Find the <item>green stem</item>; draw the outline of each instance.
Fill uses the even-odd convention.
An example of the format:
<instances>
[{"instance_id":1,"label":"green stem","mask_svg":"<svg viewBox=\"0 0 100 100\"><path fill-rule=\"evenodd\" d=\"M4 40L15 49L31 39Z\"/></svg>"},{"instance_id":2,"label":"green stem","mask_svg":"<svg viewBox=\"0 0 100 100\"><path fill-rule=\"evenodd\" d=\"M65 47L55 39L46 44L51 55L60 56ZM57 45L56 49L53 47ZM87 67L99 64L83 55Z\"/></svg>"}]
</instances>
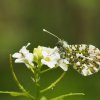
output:
<instances>
[{"instance_id":1,"label":"green stem","mask_svg":"<svg viewBox=\"0 0 100 100\"><path fill-rule=\"evenodd\" d=\"M30 65L29 69L32 73L34 76L34 71L33 66L31 67Z\"/></svg>"},{"instance_id":2,"label":"green stem","mask_svg":"<svg viewBox=\"0 0 100 100\"><path fill-rule=\"evenodd\" d=\"M10 66L13 77L17 85L22 92L27 94L27 98L28 97L34 100L35 100L35 98L27 92L27 90L22 86L17 78L17 77L14 71L12 63L12 58L10 53Z\"/></svg>"},{"instance_id":3,"label":"green stem","mask_svg":"<svg viewBox=\"0 0 100 100\"><path fill-rule=\"evenodd\" d=\"M40 100L40 86L37 82L36 85L36 100Z\"/></svg>"},{"instance_id":4,"label":"green stem","mask_svg":"<svg viewBox=\"0 0 100 100\"><path fill-rule=\"evenodd\" d=\"M53 68L49 68L42 71L41 70L41 74L42 74L51 70L58 68L59 67L55 67Z\"/></svg>"},{"instance_id":5,"label":"green stem","mask_svg":"<svg viewBox=\"0 0 100 100\"><path fill-rule=\"evenodd\" d=\"M66 72L63 72L59 78L55 81L52 83L50 84L52 85L50 85L46 88L40 91L40 93L43 93L49 90L54 88L57 83L61 81L61 79L65 76Z\"/></svg>"},{"instance_id":6,"label":"green stem","mask_svg":"<svg viewBox=\"0 0 100 100\"><path fill-rule=\"evenodd\" d=\"M65 97L69 96L82 95L86 95L83 93L70 93L68 94L63 95L50 99L51 100L59 100L64 98Z\"/></svg>"},{"instance_id":7,"label":"green stem","mask_svg":"<svg viewBox=\"0 0 100 100\"><path fill-rule=\"evenodd\" d=\"M36 70L35 71L34 76L36 77L34 77L36 89L36 99L34 100L40 100L40 86L39 82L40 80L40 76L41 66L38 65Z\"/></svg>"},{"instance_id":8,"label":"green stem","mask_svg":"<svg viewBox=\"0 0 100 100\"><path fill-rule=\"evenodd\" d=\"M12 91L0 91L0 94L8 94L12 96L27 96L27 94L25 93Z\"/></svg>"}]
</instances>

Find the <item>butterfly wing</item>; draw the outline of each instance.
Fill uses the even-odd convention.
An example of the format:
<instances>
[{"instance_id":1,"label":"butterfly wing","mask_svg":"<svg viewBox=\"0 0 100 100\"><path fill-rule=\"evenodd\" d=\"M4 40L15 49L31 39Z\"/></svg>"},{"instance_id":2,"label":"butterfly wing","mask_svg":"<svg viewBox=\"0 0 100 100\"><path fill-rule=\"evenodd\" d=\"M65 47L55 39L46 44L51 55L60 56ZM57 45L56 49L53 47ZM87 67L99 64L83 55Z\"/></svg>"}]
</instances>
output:
<instances>
[{"instance_id":1,"label":"butterfly wing","mask_svg":"<svg viewBox=\"0 0 100 100\"><path fill-rule=\"evenodd\" d=\"M93 74L99 71L100 69L100 50L94 46L92 45L80 44L82 45L68 45L66 48L66 57L70 59L70 63L76 71L83 75L84 76L92 75Z\"/></svg>"}]
</instances>

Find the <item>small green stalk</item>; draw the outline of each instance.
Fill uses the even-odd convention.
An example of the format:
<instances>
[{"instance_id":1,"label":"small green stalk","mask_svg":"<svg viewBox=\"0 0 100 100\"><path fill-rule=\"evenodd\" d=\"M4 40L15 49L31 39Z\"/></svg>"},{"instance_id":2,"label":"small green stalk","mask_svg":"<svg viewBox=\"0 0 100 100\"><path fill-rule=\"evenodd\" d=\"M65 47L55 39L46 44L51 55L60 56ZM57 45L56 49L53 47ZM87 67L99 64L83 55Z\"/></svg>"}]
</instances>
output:
<instances>
[{"instance_id":1,"label":"small green stalk","mask_svg":"<svg viewBox=\"0 0 100 100\"><path fill-rule=\"evenodd\" d=\"M49 68L42 71L41 70L41 74L43 74L47 72L55 69L59 67L55 67L53 68Z\"/></svg>"},{"instance_id":2,"label":"small green stalk","mask_svg":"<svg viewBox=\"0 0 100 100\"><path fill-rule=\"evenodd\" d=\"M40 100L40 86L37 82L36 85L36 100Z\"/></svg>"},{"instance_id":3,"label":"small green stalk","mask_svg":"<svg viewBox=\"0 0 100 100\"><path fill-rule=\"evenodd\" d=\"M77 96L82 95L86 95L83 93L68 93L70 94L65 94L51 99L49 100L63 100L63 98L70 96L75 96L79 95Z\"/></svg>"},{"instance_id":4,"label":"small green stalk","mask_svg":"<svg viewBox=\"0 0 100 100\"><path fill-rule=\"evenodd\" d=\"M33 100L35 99L34 96L31 95L23 86L23 84L22 86L18 79L14 71L12 63L12 58L10 53L10 66L13 77L17 85L22 92L26 94L26 96ZM25 95L24 94L24 96L25 96Z\"/></svg>"},{"instance_id":5,"label":"small green stalk","mask_svg":"<svg viewBox=\"0 0 100 100\"><path fill-rule=\"evenodd\" d=\"M40 100L40 85L39 80L40 82L40 76L41 66L38 65L36 70L35 71L34 75L35 77L34 76L35 80L36 92L36 100Z\"/></svg>"},{"instance_id":6,"label":"small green stalk","mask_svg":"<svg viewBox=\"0 0 100 100\"><path fill-rule=\"evenodd\" d=\"M27 97L27 94L22 92L9 91L0 91L0 94L8 94L12 96L23 96Z\"/></svg>"},{"instance_id":7,"label":"small green stalk","mask_svg":"<svg viewBox=\"0 0 100 100\"><path fill-rule=\"evenodd\" d=\"M65 76L66 72L63 72L59 78L52 83L50 84L52 85L50 85L46 88L40 91L40 93L43 93L49 90L54 88L55 87L57 83L59 83L64 76Z\"/></svg>"}]
</instances>

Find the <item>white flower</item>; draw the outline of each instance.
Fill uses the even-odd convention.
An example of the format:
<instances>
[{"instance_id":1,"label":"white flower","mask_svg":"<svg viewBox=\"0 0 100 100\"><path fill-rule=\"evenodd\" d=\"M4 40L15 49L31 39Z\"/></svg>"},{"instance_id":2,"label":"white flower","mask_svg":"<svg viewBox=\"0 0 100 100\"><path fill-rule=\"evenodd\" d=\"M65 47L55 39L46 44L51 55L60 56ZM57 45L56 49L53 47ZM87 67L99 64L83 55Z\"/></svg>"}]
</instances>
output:
<instances>
[{"instance_id":1,"label":"white flower","mask_svg":"<svg viewBox=\"0 0 100 100\"><path fill-rule=\"evenodd\" d=\"M49 48L43 47L42 52L43 59L41 59L41 63L48 66L48 67L52 68L56 66L57 62L60 58L60 54L58 52L58 48L56 47L52 49L53 48Z\"/></svg>"},{"instance_id":2,"label":"white flower","mask_svg":"<svg viewBox=\"0 0 100 100\"><path fill-rule=\"evenodd\" d=\"M56 47L52 48L40 46L36 47L38 48L35 48L33 52L34 58L33 59L35 63L36 61L37 65L39 63L43 65L47 65L48 67L52 68L56 66L57 62L60 58L60 53L59 55L58 48Z\"/></svg>"},{"instance_id":3,"label":"white flower","mask_svg":"<svg viewBox=\"0 0 100 100\"><path fill-rule=\"evenodd\" d=\"M19 52L13 54L12 57L15 58L16 58L15 63L25 63L28 68L31 64L31 66L35 65L31 62L33 62L33 54L29 52L30 51L26 49L30 44L29 42L27 45L22 47Z\"/></svg>"},{"instance_id":4,"label":"white flower","mask_svg":"<svg viewBox=\"0 0 100 100\"><path fill-rule=\"evenodd\" d=\"M65 71L69 70L68 69L69 61L66 59L60 59L58 62L58 66L60 67Z\"/></svg>"}]
</instances>

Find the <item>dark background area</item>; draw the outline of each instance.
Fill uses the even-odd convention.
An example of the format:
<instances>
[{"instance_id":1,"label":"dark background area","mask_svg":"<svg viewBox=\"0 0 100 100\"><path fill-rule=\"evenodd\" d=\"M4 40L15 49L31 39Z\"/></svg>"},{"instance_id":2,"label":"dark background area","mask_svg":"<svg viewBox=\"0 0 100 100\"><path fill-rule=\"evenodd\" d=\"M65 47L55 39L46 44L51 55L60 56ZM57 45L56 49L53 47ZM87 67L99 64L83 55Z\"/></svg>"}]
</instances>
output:
<instances>
[{"instance_id":1,"label":"dark background area","mask_svg":"<svg viewBox=\"0 0 100 100\"><path fill-rule=\"evenodd\" d=\"M19 91L14 81L10 70L9 63L9 54L12 54L19 50L22 46L27 44L29 42L32 44L29 48L32 52L34 47L36 47L39 45L54 47L57 42L57 39L43 32L42 29L44 28L50 31L58 36L62 39L66 40L69 44L92 44L99 48L100 48L100 1L98 0L0 0L0 91L4 90L15 91ZM95 74L91 76L85 77L82 76L73 69L69 68L63 80L57 86L52 92L52 90L45 94L43 94L49 98L47 99L63 94L73 92L83 92L87 95L83 96L74 96L65 98L64 100L100 100L100 72ZM31 80L30 78L31 74L30 73L24 65L25 64L14 64L15 71L20 81L26 88L28 90L34 94L34 85ZM62 70L58 69L47 73L43 75L41 80L42 88L47 87L50 83L48 82L52 82L61 74ZM0 93L0 100L28 100L28 98L20 97L12 97L8 95L1 95Z\"/></svg>"}]
</instances>

